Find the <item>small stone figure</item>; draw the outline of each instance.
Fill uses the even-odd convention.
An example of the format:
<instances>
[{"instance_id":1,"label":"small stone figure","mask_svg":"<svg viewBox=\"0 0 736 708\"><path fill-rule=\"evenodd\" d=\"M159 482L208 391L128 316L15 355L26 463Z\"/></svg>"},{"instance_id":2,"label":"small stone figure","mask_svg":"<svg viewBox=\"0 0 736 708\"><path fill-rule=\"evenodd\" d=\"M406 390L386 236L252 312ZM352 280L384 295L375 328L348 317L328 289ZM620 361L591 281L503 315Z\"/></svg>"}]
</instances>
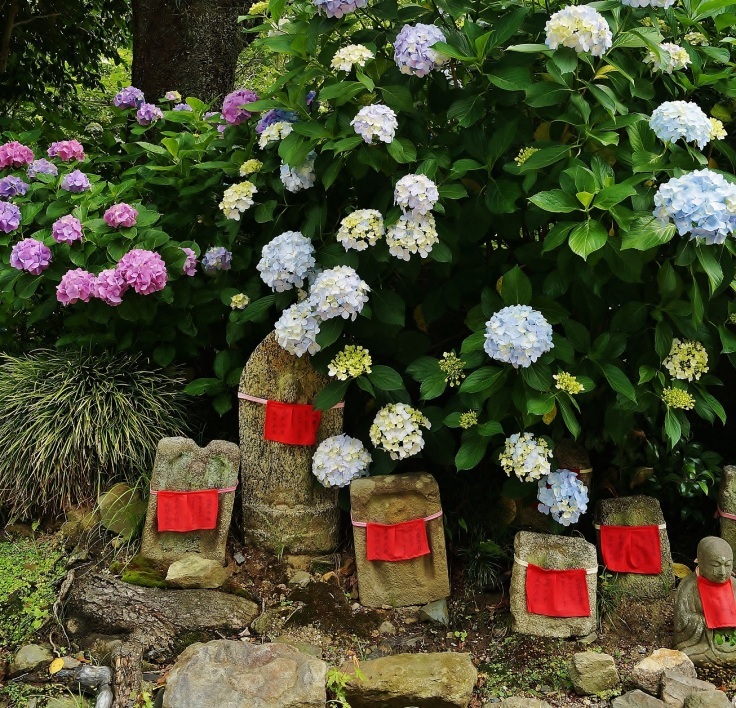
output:
<instances>
[{"instance_id":1,"label":"small stone figure","mask_svg":"<svg viewBox=\"0 0 736 708\"><path fill-rule=\"evenodd\" d=\"M715 623L706 618L711 612L726 618L736 615L736 579L731 577L733 566L733 552L728 542L718 537L709 536L702 539L698 545L698 571L687 576L680 584L676 597L674 643L676 648L688 655L696 665L712 664L730 666L736 666L736 646L729 643L716 644L715 635L718 627L711 626ZM714 592L713 597L720 600L719 606L711 609L710 600L706 597L705 602L709 605L704 609L704 593ZM726 583L731 592L723 593ZM723 624L724 629L730 625Z\"/></svg>"}]
</instances>

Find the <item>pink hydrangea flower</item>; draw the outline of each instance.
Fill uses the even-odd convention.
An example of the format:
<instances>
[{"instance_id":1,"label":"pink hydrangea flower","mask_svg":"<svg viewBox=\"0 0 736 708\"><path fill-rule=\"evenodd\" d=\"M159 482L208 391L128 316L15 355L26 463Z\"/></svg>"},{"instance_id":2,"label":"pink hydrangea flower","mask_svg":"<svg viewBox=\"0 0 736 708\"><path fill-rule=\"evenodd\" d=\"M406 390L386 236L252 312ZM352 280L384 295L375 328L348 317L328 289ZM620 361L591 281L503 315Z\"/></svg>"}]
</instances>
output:
<instances>
[{"instance_id":1,"label":"pink hydrangea flower","mask_svg":"<svg viewBox=\"0 0 736 708\"><path fill-rule=\"evenodd\" d=\"M193 276L196 274L196 270L197 260L195 252L191 248L185 247L181 249L186 255L186 259L182 268L182 273L188 276Z\"/></svg>"},{"instance_id":2,"label":"pink hydrangea flower","mask_svg":"<svg viewBox=\"0 0 736 708\"><path fill-rule=\"evenodd\" d=\"M0 146L0 169L11 167L20 167L33 161L34 155L31 149L17 141L13 141Z\"/></svg>"},{"instance_id":3,"label":"pink hydrangea flower","mask_svg":"<svg viewBox=\"0 0 736 708\"><path fill-rule=\"evenodd\" d=\"M82 224L78 219L71 215L65 215L53 223L52 228L52 235L55 241L59 243L73 243L82 239Z\"/></svg>"},{"instance_id":4,"label":"pink hydrangea flower","mask_svg":"<svg viewBox=\"0 0 736 708\"><path fill-rule=\"evenodd\" d=\"M104 215L104 220L110 227L115 228L123 227L128 228L133 227L136 223L138 212L135 208L125 203L117 203L107 209Z\"/></svg>"},{"instance_id":5,"label":"pink hydrangea flower","mask_svg":"<svg viewBox=\"0 0 736 708\"><path fill-rule=\"evenodd\" d=\"M122 303L122 298L124 294L129 287L121 273L115 268L110 268L100 272L95 280L94 287L94 296L102 300L107 304L114 307Z\"/></svg>"},{"instance_id":6,"label":"pink hydrangea flower","mask_svg":"<svg viewBox=\"0 0 736 708\"><path fill-rule=\"evenodd\" d=\"M48 268L52 259L52 255L50 249L37 239L31 238L26 238L13 246L10 258L10 265L14 268L26 271L34 275L39 275Z\"/></svg>"},{"instance_id":7,"label":"pink hydrangea flower","mask_svg":"<svg viewBox=\"0 0 736 708\"><path fill-rule=\"evenodd\" d=\"M247 120L251 117L251 113L241 107L245 104L253 102L258 100L258 94L252 90L242 89L233 92L227 95L223 102L222 114L224 118L229 125L237 125Z\"/></svg>"},{"instance_id":8,"label":"pink hydrangea flower","mask_svg":"<svg viewBox=\"0 0 736 708\"><path fill-rule=\"evenodd\" d=\"M132 287L137 294L147 295L162 290L167 282L167 273L165 263L159 254L148 250L140 249L133 249L122 257L116 268L127 284Z\"/></svg>"},{"instance_id":9,"label":"pink hydrangea flower","mask_svg":"<svg viewBox=\"0 0 736 708\"><path fill-rule=\"evenodd\" d=\"M62 277L61 281L57 287L57 300L65 306L79 301L88 302L95 292L95 276L82 268L67 271Z\"/></svg>"},{"instance_id":10,"label":"pink hydrangea flower","mask_svg":"<svg viewBox=\"0 0 736 708\"><path fill-rule=\"evenodd\" d=\"M0 231L4 233L9 233L18 228L21 220L21 211L17 206L9 202L0 201Z\"/></svg>"},{"instance_id":11,"label":"pink hydrangea flower","mask_svg":"<svg viewBox=\"0 0 736 708\"><path fill-rule=\"evenodd\" d=\"M57 157L63 161L76 160L81 161L85 159L84 147L76 140L66 140L52 143L48 150L48 157Z\"/></svg>"}]
</instances>

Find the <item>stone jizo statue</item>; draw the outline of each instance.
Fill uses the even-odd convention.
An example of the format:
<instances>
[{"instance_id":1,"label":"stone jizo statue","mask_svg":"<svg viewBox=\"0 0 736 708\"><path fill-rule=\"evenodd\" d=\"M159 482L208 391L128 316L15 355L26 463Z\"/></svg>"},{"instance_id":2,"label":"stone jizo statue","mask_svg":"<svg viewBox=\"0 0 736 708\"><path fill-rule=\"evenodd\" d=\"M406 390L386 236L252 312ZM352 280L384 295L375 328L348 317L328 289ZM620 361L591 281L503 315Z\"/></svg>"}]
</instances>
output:
<instances>
[{"instance_id":1,"label":"stone jizo statue","mask_svg":"<svg viewBox=\"0 0 736 708\"><path fill-rule=\"evenodd\" d=\"M687 654L696 665L710 664L736 666L736 646L727 643L717 644L714 637L718 631L728 633L729 629L736 626L736 579L731 577L733 566L733 551L729 543L718 537L709 536L702 539L697 547L698 570L685 578L679 586L676 598L674 643L676 648Z\"/></svg>"}]
</instances>

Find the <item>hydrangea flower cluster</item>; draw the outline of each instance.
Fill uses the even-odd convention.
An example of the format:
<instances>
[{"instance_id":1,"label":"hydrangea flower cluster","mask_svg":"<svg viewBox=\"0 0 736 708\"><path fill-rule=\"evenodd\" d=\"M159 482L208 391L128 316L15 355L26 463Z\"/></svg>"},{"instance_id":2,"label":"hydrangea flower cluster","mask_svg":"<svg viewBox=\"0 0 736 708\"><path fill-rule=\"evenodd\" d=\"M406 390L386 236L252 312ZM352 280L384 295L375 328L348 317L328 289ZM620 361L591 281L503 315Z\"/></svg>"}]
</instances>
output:
<instances>
[{"instance_id":1,"label":"hydrangea flower cluster","mask_svg":"<svg viewBox=\"0 0 736 708\"><path fill-rule=\"evenodd\" d=\"M546 479L539 480L537 498L540 503L538 508L541 513L550 514L554 520L564 526L569 526L578 522L580 517L587 509L589 499L587 488L574 472L566 469L560 469L550 474Z\"/></svg>"},{"instance_id":2,"label":"hydrangea flower cluster","mask_svg":"<svg viewBox=\"0 0 736 708\"><path fill-rule=\"evenodd\" d=\"M486 324L486 334L484 349L491 358L511 365L515 368L529 366L543 354L553 348L552 335L552 328L542 314L526 305L513 305L504 308L495 313Z\"/></svg>"},{"instance_id":3,"label":"hydrangea flower cluster","mask_svg":"<svg viewBox=\"0 0 736 708\"><path fill-rule=\"evenodd\" d=\"M231 309L243 310L247 307L250 302L250 298L246 294L242 293L239 293L232 296L230 301L230 305Z\"/></svg>"},{"instance_id":4,"label":"hydrangea flower cluster","mask_svg":"<svg viewBox=\"0 0 736 708\"><path fill-rule=\"evenodd\" d=\"M385 406L379 410L370 429L370 439L374 446L389 453L390 457L395 460L404 459L418 453L423 449L425 442L423 438L422 427L429 429L431 425L428 419L418 410L404 403L393 403Z\"/></svg>"},{"instance_id":5,"label":"hydrangea flower cluster","mask_svg":"<svg viewBox=\"0 0 736 708\"><path fill-rule=\"evenodd\" d=\"M294 287L302 287L304 281L315 266L314 248L310 240L299 232L287 231L276 237L263 247L261 259L257 265L257 269L261 274L261 278L265 284L277 292L289 290Z\"/></svg>"},{"instance_id":6,"label":"hydrangea flower cluster","mask_svg":"<svg viewBox=\"0 0 736 708\"><path fill-rule=\"evenodd\" d=\"M167 91L164 96L165 100L177 103L182 100L182 95L177 91Z\"/></svg>"},{"instance_id":7,"label":"hydrangea flower cluster","mask_svg":"<svg viewBox=\"0 0 736 708\"><path fill-rule=\"evenodd\" d=\"M571 395L576 395L584 390L584 386L578 381L576 377L568 372L562 371L552 376L555 381L555 387Z\"/></svg>"},{"instance_id":8,"label":"hydrangea flower cluster","mask_svg":"<svg viewBox=\"0 0 736 708\"><path fill-rule=\"evenodd\" d=\"M258 191L255 185L249 181L245 181L238 184L232 185L225 190L222 201L220 202L219 206L227 219L239 221L240 215L254 205L253 196Z\"/></svg>"},{"instance_id":9,"label":"hydrangea flower cluster","mask_svg":"<svg viewBox=\"0 0 736 708\"><path fill-rule=\"evenodd\" d=\"M424 174L408 174L397 181L394 192L394 203L400 207L405 214L409 211L413 217L426 215L432 210L439 198L439 194L436 184Z\"/></svg>"},{"instance_id":10,"label":"hydrangea flower cluster","mask_svg":"<svg viewBox=\"0 0 736 708\"><path fill-rule=\"evenodd\" d=\"M168 276L165 263L159 254L145 249L133 249L124 255L118 263L117 270L127 285L133 288L136 293L143 295L148 295L161 290L166 286Z\"/></svg>"},{"instance_id":11,"label":"hydrangea flower cluster","mask_svg":"<svg viewBox=\"0 0 736 708\"><path fill-rule=\"evenodd\" d=\"M679 178L670 179L667 183L660 186L654 198L655 209L653 213L662 224L674 223L680 235L690 234L692 239L703 239L707 245L723 243L728 236L736 231L736 185L730 183L721 175L708 169L691 171Z\"/></svg>"},{"instance_id":12,"label":"hydrangea flower cluster","mask_svg":"<svg viewBox=\"0 0 736 708\"><path fill-rule=\"evenodd\" d=\"M267 127L280 122L293 123L298 121L298 116L295 112L277 108L276 109L272 109L264 113L256 125L256 133L260 135Z\"/></svg>"},{"instance_id":13,"label":"hydrangea flower cluster","mask_svg":"<svg viewBox=\"0 0 736 708\"><path fill-rule=\"evenodd\" d=\"M28 189L28 184L18 177L13 175L10 175L0 179L0 197L7 199L17 196L22 196L26 194Z\"/></svg>"},{"instance_id":14,"label":"hydrangea flower cluster","mask_svg":"<svg viewBox=\"0 0 736 708\"><path fill-rule=\"evenodd\" d=\"M278 121L265 127L260 134L258 145L261 149L265 149L267 145L273 142L278 142L287 136L293 131L293 127L290 122L282 121Z\"/></svg>"},{"instance_id":15,"label":"hydrangea flower cluster","mask_svg":"<svg viewBox=\"0 0 736 708\"><path fill-rule=\"evenodd\" d=\"M309 302L317 318L322 321L338 317L355 320L369 299L370 288L359 276L352 267L343 265L325 270L317 275L310 289Z\"/></svg>"},{"instance_id":16,"label":"hydrangea flower cluster","mask_svg":"<svg viewBox=\"0 0 736 708\"><path fill-rule=\"evenodd\" d=\"M66 215L61 217L52 224L52 236L55 241L59 243L67 243L71 244L82 239L82 224L78 219L71 215Z\"/></svg>"},{"instance_id":17,"label":"hydrangea flower cluster","mask_svg":"<svg viewBox=\"0 0 736 708\"><path fill-rule=\"evenodd\" d=\"M316 152L310 152L302 166L292 167L283 163L280 168L280 178L286 190L292 192L297 192L311 187L314 185L316 177L314 169L314 164L316 157Z\"/></svg>"},{"instance_id":18,"label":"hydrangea flower cluster","mask_svg":"<svg viewBox=\"0 0 736 708\"><path fill-rule=\"evenodd\" d=\"M37 239L31 238L26 238L15 244L11 250L10 261L10 265L14 268L28 272L34 275L39 275L48 268L52 259L52 255L50 249Z\"/></svg>"},{"instance_id":19,"label":"hydrangea flower cluster","mask_svg":"<svg viewBox=\"0 0 736 708\"><path fill-rule=\"evenodd\" d=\"M223 247L211 247L205 253L201 261L202 267L206 274L213 275L220 271L229 270L231 267L232 253Z\"/></svg>"},{"instance_id":20,"label":"hydrangea flower cluster","mask_svg":"<svg viewBox=\"0 0 736 708\"><path fill-rule=\"evenodd\" d=\"M673 409L692 410L694 407L696 402L694 397L688 392L679 388L667 387L662 390L662 400L668 407Z\"/></svg>"},{"instance_id":21,"label":"hydrangea flower cluster","mask_svg":"<svg viewBox=\"0 0 736 708\"><path fill-rule=\"evenodd\" d=\"M682 341L676 338L672 342L669 354L663 362L665 367L674 379L685 380L690 382L699 380L701 376L709 371L707 352L703 344L697 341L689 340Z\"/></svg>"},{"instance_id":22,"label":"hydrangea flower cluster","mask_svg":"<svg viewBox=\"0 0 736 708\"><path fill-rule=\"evenodd\" d=\"M320 14L324 13L327 18L340 18L355 11L356 9L366 7L368 0L313 0L316 7Z\"/></svg>"},{"instance_id":23,"label":"hydrangea flower cluster","mask_svg":"<svg viewBox=\"0 0 736 708\"><path fill-rule=\"evenodd\" d=\"M174 106L172 110L178 112L193 112L193 109L189 104L185 103L179 103L175 105Z\"/></svg>"},{"instance_id":24,"label":"hydrangea flower cluster","mask_svg":"<svg viewBox=\"0 0 736 708\"><path fill-rule=\"evenodd\" d=\"M332 360L328 367L328 374L338 380L343 381L360 376L372 372L372 357L367 349L358 345L346 345Z\"/></svg>"},{"instance_id":25,"label":"hydrangea flower cluster","mask_svg":"<svg viewBox=\"0 0 736 708\"><path fill-rule=\"evenodd\" d=\"M431 213L424 216L401 215L400 219L387 229L386 240L390 254L402 260L408 261L411 255L418 253L421 258L426 258L439 240L433 215Z\"/></svg>"},{"instance_id":26,"label":"hydrangea flower cluster","mask_svg":"<svg viewBox=\"0 0 736 708\"><path fill-rule=\"evenodd\" d=\"M52 163L44 158L32 161L28 166L27 171L27 175L30 180L35 179L40 174L45 174L54 176L58 176L58 168Z\"/></svg>"},{"instance_id":27,"label":"hydrangea flower cluster","mask_svg":"<svg viewBox=\"0 0 736 708\"><path fill-rule=\"evenodd\" d=\"M336 70L350 72L354 66L364 67L366 62L374 58L374 53L362 44L350 44L338 50L333 57L331 61L331 67Z\"/></svg>"},{"instance_id":28,"label":"hydrangea flower cluster","mask_svg":"<svg viewBox=\"0 0 736 708\"><path fill-rule=\"evenodd\" d=\"M665 53L664 61L650 49L645 57L644 61L652 65L652 71L661 71L670 75L674 71L682 69L691 64L690 56L684 48L673 43L662 43L659 48Z\"/></svg>"},{"instance_id":29,"label":"hydrangea flower cluster","mask_svg":"<svg viewBox=\"0 0 736 708\"><path fill-rule=\"evenodd\" d=\"M448 61L449 57L431 48L435 44L439 42L446 42L446 37L436 25L419 24L414 26L404 25L395 40L394 60L402 73L422 77L439 68Z\"/></svg>"},{"instance_id":30,"label":"hydrangea flower cluster","mask_svg":"<svg viewBox=\"0 0 736 708\"><path fill-rule=\"evenodd\" d=\"M163 111L154 104L146 103L142 103L139 107L136 113L136 118L138 123L143 126L148 126L157 121L163 118Z\"/></svg>"},{"instance_id":31,"label":"hydrangea flower cluster","mask_svg":"<svg viewBox=\"0 0 736 708\"><path fill-rule=\"evenodd\" d=\"M666 9L674 5L677 0L621 0L622 4L633 7L650 7Z\"/></svg>"},{"instance_id":32,"label":"hydrangea flower cluster","mask_svg":"<svg viewBox=\"0 0 736 708\"><path fill-rule=\"evenodd\" d=\"M278 344L288 352L298 357L308 353L313 355L320 351L320 347L315 340L320 331L319 322L312 311L310 303L306 300L294 304L285 310L275 324L275 337Z\"/></svg>"},{"instance_id":33,"label":"hydrangea flower cluster","mask_svg":"<svg viewBox=\"0 0 736 708\"><path fill-rule=\"evenodd\" d=\"M531 432L513 434L506 439L504 449L499 458L503 471L509 476L513 473L521 480L527 482L536 481L550 473L551 469L550 460L553 454L546 441L540 438L536 438Z\"/></svg>"},{"instance_id":34,"label":"hydrangea flower cluster","mask_svg":"<svg viewBox=\"0 0 736 708\"><path fill-rule=\"evenodd\" d=\"M465 362L456 355L454 351L449 352L444 352L442 359L439 360L439 368L445 375L445 382L452 387L459 386L462 381L466 376L464 372Z\"/></svg>"},{"instance_id":35,"label":"hydrangea flower cluster","mask_svg":"<svg viewBox=\"0 0 736 708\"><path fill-rule=\"evenodd\" d=\"M8 202L0 201L0 231L4 233L10 233L19 227L21 220L21 211L17 206Z\"/></svg>"},{"instance_id":36,"label":"hydrangea flower cluster","mask_svg":"<svg viewBox=\"0 0 736 708\"><path fill-rule=\"evenodd\" d=\"M19 168L30 163L34 160L34 155L31 149L17 141L12 141L0 146L0 169L11 167Z\"/></svg>"},{"instance_id":37,"label":"hydrangea flower cluster","mask_svg":"<svg viewBox=\"0 0 736 708\"><path fill-rule=\"evenodd\" d=\"M65 306L76 303L78 301L88 302L95 294L97 289L95 276L82 268L67 271L62 277L60 282L56 289L57 299L61 304Z\"/></svg>"},{"instance_id":38,"label":"hydrangea flower cluster","mask_svg":"<svg viewBox=\"0 0 736 708\"><path fill-rule=\"evenodd\" d=\"M708 117L697 104L683 101L670 101L663 103L654 110L649 120L650 126L658 138L666 142L675 141L681 138L686 142L695 142L701 150L709 142L712 129L712 126Z\"/></svg>"},{"instance_id":39,"label":"hydrangea flower cluster","mask_svg":"<svg viewBox=\"0 0 736 708\"><path fill-rule=\"evenodd\" d=\"M349 485L352 480L360 477L367 476L369 466L373 459L360 440L343 434L325 439L317 448L314 454L312 464L312 472L322 485L326 487L344 487Z\"/></svg>"},{"instance_id":40,"label":"hydrangea flower cluster","mask_svg":"<svg viewBox=\"0 0 736 708\"><path fill-rule=\"evenodd\" d=\"M546 23L546 44L551 49L557 49L559 45L572 48L577 52L589 52L594 56L601 56L612 47L612 34L604 17L595 9L587 5L579 5L566 7L554 13Z\"/></svg>"},{"instance_id":41,"label":"hydrangea flower cluster","mask_svg":"<svg viewBox=\"0 0 736 708\"><path fill-rule=\"evenodd\" d=\"M336 236L337 241L341 243L346 251L352 249L359 251L365 251L369 246L373 246L386 234L382 215L379 211L372 209L361 209L353 212L342 220Z\"/></svg>"},{"instance_id":42,"label":"hydrangea flower cluster","mask_svg":"<svg viewBox=\"0 0 736 708\"><path fill-rule=\"evenodd\" d=\"M693 46L708 46L709 44L708 38L702 33L698 31L689 31L684 36L684 40Z\"/></svg>"},{"instance_id":43,"label":"hydrangea flower cluster","mask_svg":"<svg viewBox=\"0 0 736 708\"><path fill-rule=\"evenodd\" d=\"M269 6L269 2L265 0L260 0L252 4L248 10L248 14L252 16L254 15L267 14Z\"/></svg>"},{"instance_id":44,"label":"hydrangea flower cluster","mask_svg":"<svg viewBox=\"0 0 736 708\"><path fill-rule=\"evenodd\" d=\"M85 174L79 170L74 170L63 177L60 187L64 190L73 193L80 193L85 191L90 188L90 181L86 174Z\"/></svg>"},{"instance_id":45,"label":"hydrangea flower cluster","mask_svg":"<svg viewBox=\"0 0 736 708\"><path fill-rule=\"evenodd\" d=\"M196 273L197 258L194 250L188 247L181 248L185 255L185 260L182 269L182 273L190 277L195 275Z\"/></svg>"},{"instance_id":46,"label":"hydrangea flower cluster","mask_svg":"<svg viewBox=\"0 0 736 708\"><path fill-rule=\"evenodd\" d=\"M94 280L94 290L93 295L99 299L103 300L107 305L115 307L121 304L123 296L129 287L123 275L118 268L112 268L101 271Z\"/></svg>"},{"instance_id":47,"label":"hydrangea flower cluster","mask_svg":"<svg viewBox=\"0 0 736 708\"><path fill-rule=\"evenodd\" d=\"M244 177L257 172L263 167L263 163L259 160L255 159L249 159L242 164L239 170L240 176Z\"/></svg>"},{"instance_id":48,"label":"hydrangea flower cluster","mask_svg":"<svg viewBox=\"0 0 736 708\"><path fill-rule=\"evenodd\" d=\"M726 138L728 134L727 133L722 122L715 118L711 117L709 120L711 125L710 140L722 140Z\"/></svg>"},{"instance_id":49,"label":"hydrangea flower cluster","mask_svg":"<svg viewBox=\"0 0 736 708\"><path fill-rule=\"evenodd\" d=\"M138 214L138 211L130 205L121 202L113 205L106 210L103 218L107 225L113 228L130 228L135 226Z\"/></svg>"},{"instance_id":50,"label":"hydrangea flower cluster","mask_svg":"<svg viewBox=\"0 0 736 708\"><path fill-rule=\"evenodd\" d=\"M73 160L82 161L86 158L83 146L76 140L65 140L61 141L53 142L48 149L47 153L49 157L57 157L63 161L68 161Z\"/></svg>"},{"instance_id":51,"label":"hydrangea flower cluster","mask_svg":"<svg viewBox=\"0 0 736 708\"><path fill-rule=\"evenodd\" d=\"M357 134L368 144L372 144L374 137L385 143L389 143L393 141L398 124L395 112L387 106L380 104L376 104L362 107L351 122L352 126Z\"/></svg>"},{"instance_id":52,"label":"hydrangea flower cluster","mask_svg":"<svg viewBox=\"0 0 736 708\"><path fill-rule=\"evenodd\" d=\"M478 424L478 414L475 410L470 410L465 412L460 415L458 423L461 428L466 430L471 428Z\"/></svg>"},{"instance_id":53,"label":"hydrangea flower cluster","mask_svg":"<svg viewBox=\"0 0 736 708\"><path fill-rule=\"evenodd\" d=\"M242 89L229 93L223 101L222 116L229 125L238 125L251 118L251 113L243 107L247 104L258 100L258 94L254 91L246 89Z\"/></svg>"},{"instance_id":54,"label":"hydrangea flower cluster","mask_svg":"<svg viewBox=\"0 0 736 708\"><path fill-rule=\"evenodd\" d=\"M518 154L514 159L514 160L518 167L520 167L535 153L539 151L539 148L529 147L524 147L526 148L521 148Z\"/></svg>"},{"instance_id":55,"label":"hydrangea flower cluster","mask_svg":"<svg viewBox=\"0 0 736 708\"><path fill-rule=\"evenodd\" d=\"M117 93L113 99L113 103L116 107L124 109L136 108L145 102L145 100L143 91L132 86L128 86Z\"/></svg>"}]
</instances>

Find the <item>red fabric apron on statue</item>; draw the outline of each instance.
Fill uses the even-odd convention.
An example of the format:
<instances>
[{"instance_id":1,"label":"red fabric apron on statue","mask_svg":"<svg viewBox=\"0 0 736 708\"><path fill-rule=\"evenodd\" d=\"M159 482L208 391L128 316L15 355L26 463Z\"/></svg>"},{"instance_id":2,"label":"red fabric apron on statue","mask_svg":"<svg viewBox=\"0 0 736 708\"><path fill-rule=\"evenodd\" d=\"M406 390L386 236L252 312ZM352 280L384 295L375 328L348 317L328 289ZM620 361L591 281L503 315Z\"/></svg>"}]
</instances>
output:
<instances>
[{"instance_id":1,"label":"red fabric apron on statue","mask_svg":"<svg viewBox=\"0 0 736 708\"><path fill-rule=\"evenodd\" d=\"M420 518L396 524L388 525L367 522L366 527L366 544L367 560L372 561L400 561L416 558L430 553L425 518Z\"/></svg>"},{"instance_id":2,"label":"red fabric apron on statue","mask_svg":"<svg viewBox=\"0 0 736 708\"><path fill-rule=\"evenodd\" d=\"M652 525L643 526L624 526L604 525L600 526L600 540L601 552L605 566L609 571L627 573L656 575L661 572L661 555L660 532L658 525Z\"/></svg>"},{"instance_id":3,"label":"red fabric apron on statue","mask_svg":"<svg viewBox=\"0 0 736 708\"><path fill-rule=\"evenodd\" d=\"M216 529L219 506L219 489L208 489L195 491L157 491L157 517L158 531L186 532L200 530Z\"/></svg>"},{"instance_id":4,"label":"red fabric apron on statue","mask_svg":"<svg viewBox=\"0 0 736 708\"><path fill-rule=\"evenodd\" d=\"M527 567L525 585L527 609L528 613L560 618L589 617L591 613L585 569L552 570L542 568L533 564L529 563Z\"/></svg>"},{"instance_id":5,"label":"red fabric apron on statue","mask_svg":"<svg viewBox=\"0 0 736 708\"><path fill-rule=\"evenodd\" d=\"M716 583L699 575L697 579L699 593L707 626L709 629L730 628L736 628L736 601L730 576L725 583Z\"/></svg>"},{"instance_id":6,"label":"red fabric apron on statue","mask_svg":"<svg viewBox=\"0 0 736 708\"><path fill-rule=\"evenodd\" d=\"M316 410L309 404L294 404L268 400L266 406L264 432L264 439L279 442L284 444L310 446L316 444L316 435L321 421L322 411Z\"/></svg>"}]
</instances>

